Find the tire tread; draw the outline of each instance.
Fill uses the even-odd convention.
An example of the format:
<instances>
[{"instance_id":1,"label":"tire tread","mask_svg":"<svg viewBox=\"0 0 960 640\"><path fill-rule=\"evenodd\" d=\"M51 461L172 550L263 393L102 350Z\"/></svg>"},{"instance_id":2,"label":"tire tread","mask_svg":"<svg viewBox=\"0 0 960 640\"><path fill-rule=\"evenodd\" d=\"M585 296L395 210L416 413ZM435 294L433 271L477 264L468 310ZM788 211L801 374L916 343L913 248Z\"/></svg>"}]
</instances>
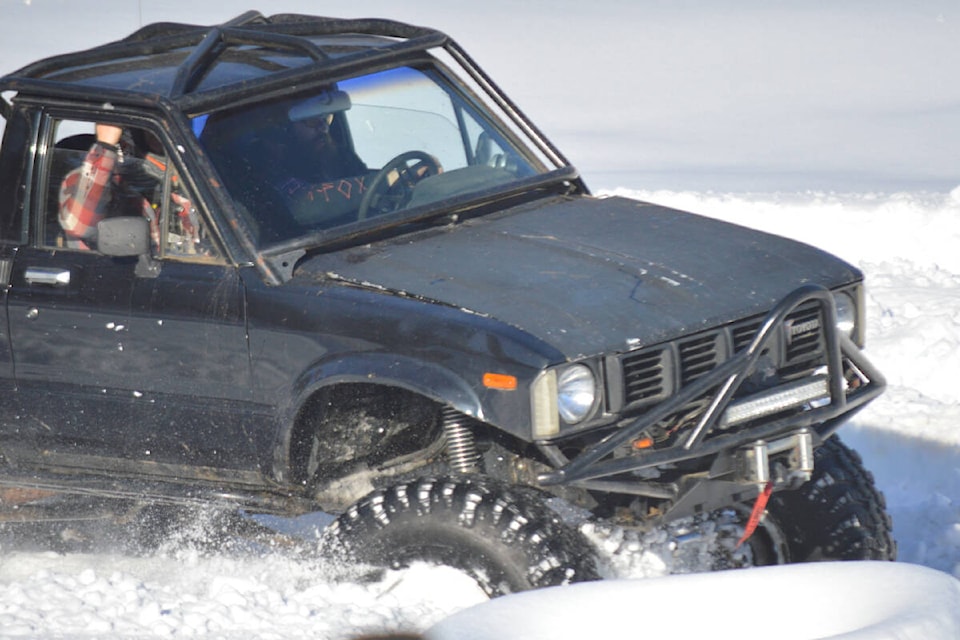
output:
<instances>
[{"instance_id":1,"label":"tire tread","mask_svg":"<svg viewBox=\"0 0 960 640\"><path fill-rule=\"evenodd\" d=\"M793 561L802 561L824 559L849 560L896 560L897 547L892 530L892 520L887 512L885 497L876 487L873 474L866 469L859 454L834 436L828 439L815 453L815 469L811 480L796 490L774 494L769 508L782 524L791 541Z\"/></svg>"},{"instance_id":2,"label":"tire tread","mask_svg":"<svg viewBox=\"0 0 960 640\"><path fill-rule=\"evenodd\" d=\"M466 533L465 540L478 540L474 548L456 552L462 569L476 566L475 579L485 572L477 566L479 562L498 563L506 569L505 575L518 575L516 563L523 561L522 578L501 584L480 584L490 595L513 591L597 579L594 549L579 531L563 523L558 515L544 503L544 495L534 489L516 487L488 478L474 475L417 479L373 492L342 514L329 528L327 539L352 561L377 565L398 566L396 544L407 545L402 551L415 551L416 543L404 542L422 535L432 543L453 547L445 541L454 529Z\"/></svg>"}]
</instances>

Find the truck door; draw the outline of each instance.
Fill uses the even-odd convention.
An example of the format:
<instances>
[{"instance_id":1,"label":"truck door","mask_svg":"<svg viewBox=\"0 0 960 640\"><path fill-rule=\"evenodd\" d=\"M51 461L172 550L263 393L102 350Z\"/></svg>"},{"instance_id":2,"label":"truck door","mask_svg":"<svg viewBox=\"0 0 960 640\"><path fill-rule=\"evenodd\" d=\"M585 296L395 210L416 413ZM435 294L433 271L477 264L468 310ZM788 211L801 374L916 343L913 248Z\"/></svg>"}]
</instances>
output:
<instances>
[{"instance_id":1,"label":"truck door","mask_svg":"<svg viewBox=\"0 0 960 640\"><path fill-rule=\"evenodd\" d=\"M38 164L35 213L30 243L19 249L13 262L8 301L11 342L16 364L16 380L24 409L19 454L24 461L56 468L103 469L141 474L212 479L220 472L250 480L260 477L249 428L256 412L248 410L249 366L241 288L236 268L224 260L192 198L170 168L145 173L135 163L143 160L147 150L132 147L125 160L130 166L113 172L140 196L136 211L110 211L110 215L142 215L151 220L154 269L143 270L145 259L110 257L96 250L95 240L81 244L65 233L58 216L61 185L65 174L83 162L92 141L93 122L48 120L50 148ZM125 131L166 158L159 136L127 125Z\"/></svg>"}]
</instances>

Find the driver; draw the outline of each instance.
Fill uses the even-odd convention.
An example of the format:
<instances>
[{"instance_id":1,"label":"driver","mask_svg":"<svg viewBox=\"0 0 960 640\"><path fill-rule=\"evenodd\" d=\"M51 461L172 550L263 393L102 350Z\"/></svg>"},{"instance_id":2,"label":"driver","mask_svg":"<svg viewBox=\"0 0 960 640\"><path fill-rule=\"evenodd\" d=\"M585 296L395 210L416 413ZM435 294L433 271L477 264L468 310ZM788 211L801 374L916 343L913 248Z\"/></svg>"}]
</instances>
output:
<instances>
[{"instance_id":1,"label":"driver","mask_svg":"<svg viewBox=\"0 0 960 640\"><path fill-rule=\"evenodd\" d=\"M365 182L372 173L348 144L344 124L338 121L350 106L349 97L343 91L330 90L296 104L287 110L285 121L264 143L268 153L270 181L283 197L296 221L306 226L329 226L343 218L355 214L365 190Z\"/></svg>"}]
</instances>

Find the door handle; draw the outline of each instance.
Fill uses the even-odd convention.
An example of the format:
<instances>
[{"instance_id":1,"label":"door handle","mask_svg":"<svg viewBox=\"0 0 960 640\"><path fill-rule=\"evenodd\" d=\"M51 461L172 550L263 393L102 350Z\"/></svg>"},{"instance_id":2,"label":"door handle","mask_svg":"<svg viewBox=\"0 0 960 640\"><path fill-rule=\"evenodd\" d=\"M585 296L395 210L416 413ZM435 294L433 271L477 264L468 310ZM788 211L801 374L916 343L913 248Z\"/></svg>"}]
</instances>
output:
<instances>
[{"instance_id":1,"label":"door handle","mask_svg":"<svg viewBox=\"0 0 960 640\"><path fill-rule=\"evenodd\" d=\"M59 287L70 285L71 273L69 270L59 268L37 267L27 267L25 274L25 279L28 284L41 284Z\"/></svg>"}]
</instances>

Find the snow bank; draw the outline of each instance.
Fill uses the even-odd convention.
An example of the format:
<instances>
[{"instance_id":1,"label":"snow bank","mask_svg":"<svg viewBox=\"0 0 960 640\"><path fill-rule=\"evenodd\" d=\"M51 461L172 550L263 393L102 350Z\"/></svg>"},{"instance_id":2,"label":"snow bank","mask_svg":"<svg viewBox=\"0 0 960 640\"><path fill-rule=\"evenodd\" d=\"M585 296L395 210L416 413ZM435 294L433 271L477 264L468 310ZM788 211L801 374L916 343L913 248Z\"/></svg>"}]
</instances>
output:
<instances>
[{"instance_id":1,"label":"snow bank","mask_svg":"<svg viewBox=\"0 0 960 640\"><path fill-rule=\"evenodd\" d=\"M451 616L427 631L427 640L502 640L509 637L527 640L571 640L625 637L630 629L640 638L726 638L744 640L775 637L779 640L954 640L960 636L960 581L930 569L910 565L866 562L770 567L735 572L664 577L645 580L586 583L512 595L472 607Z\"/></svg>"}]
</instances>

